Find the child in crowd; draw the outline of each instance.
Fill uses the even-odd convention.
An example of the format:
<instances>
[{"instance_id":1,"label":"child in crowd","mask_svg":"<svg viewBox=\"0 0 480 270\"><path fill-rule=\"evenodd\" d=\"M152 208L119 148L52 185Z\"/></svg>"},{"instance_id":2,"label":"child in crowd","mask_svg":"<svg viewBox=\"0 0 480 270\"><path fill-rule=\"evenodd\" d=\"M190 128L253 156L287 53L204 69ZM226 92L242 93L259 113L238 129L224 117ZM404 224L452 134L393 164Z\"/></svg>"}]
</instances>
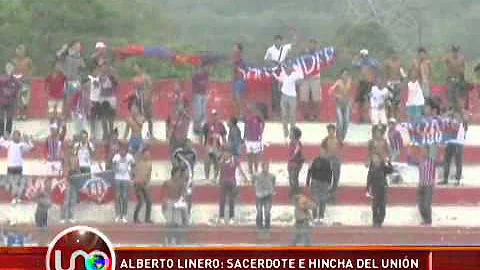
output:
<instances>
[{"instance_id":1,"label":"child in crowd","mask_svg":"<svg viewBox=\"0 0 480 270\"><path fill-rule=\"evenodd\" d=\"M311 211L316 207L315 203L303 194L299 193L294 196L295 211L294 213L295 219L295 225L294 236L292 244L293 246L302 245L307 246L311 244L311 234L312 230L311 227L312 215Z\"/></svg>"}]
</instances>

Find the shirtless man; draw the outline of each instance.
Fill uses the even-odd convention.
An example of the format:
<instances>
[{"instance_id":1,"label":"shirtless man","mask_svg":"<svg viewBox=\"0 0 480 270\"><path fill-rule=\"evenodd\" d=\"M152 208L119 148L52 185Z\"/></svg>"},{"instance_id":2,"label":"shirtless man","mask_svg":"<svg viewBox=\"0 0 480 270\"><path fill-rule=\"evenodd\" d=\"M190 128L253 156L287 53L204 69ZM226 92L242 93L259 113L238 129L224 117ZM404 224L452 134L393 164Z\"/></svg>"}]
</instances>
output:
<instances>
[{"instance_id":1,"label":"shirtless man","mask_svg":"<svg viewBox=\"0 0 480 270\"><path fill-rule=\"evenodd\" d=\"M413 66L414 71L416 72L419 79L420 84L422 88L425 100L431 96L431 90L432 74L433 76L432 69L432 65L431 60L428 55L426 49L421 46L418 50L418 58L414 59Z\"/></svg>"},{"instance_id":2,"label":"shirtless man","mask_svg":"<svg viewBox=\"0 0 480 270\"><path fill-rule=\"evenodd\" d=\"M142 128L145 121L145 117L139 112L139 109L135 101L132 98L129 102L130 114L126 120L126 127L124 137L125 141L127 139L129 131L131 131L131 134L128 145L131 153L134 154L143 148Z\"/></svg>"},{"instance_id":3,"label":"shirtless man","mask_svg":"<svg viewBox=\"0 0 480 270\"><path fill-rule=\"evenodd\" d=\"M448 101L449 102L449 106L453 108L458 111L460 110L460 99L465 99L465 82L464 78L465 68L465 60L463 55L459 51L459 46L452 46L451 52L441 60L445 62L447 70Z\"/></svg>"},{"instance_id":4,"label":"shirtless man","mask_svg":"<svg viewBox=\"0 0 480 270\"><path fill-rule=\"evenodd\" d=\"M334 84L330 88L328 92L330 96L335 90L336 105L336 124L337 130L336 132L337 138L342 144L345 139L348 129L349 124L351 120L351 114L352 100L351 96L352 88L352 78L346 69L342 69L340 76Z\"/></svg>"},{"instance_id":5,"label":"shirtless man","mask_svg":"<svg viewBox=\"0 0 480 270\"><path fill-rule=\"evenodd\" d=\"M14 71L14 75L22 78L22 86L19 93L18 104L19 108L18 115L18 120L25 120L26 118L25 112L30 102L31 92L32 63L31 59L26 53L26 49L24 45L19 45L16 49L16 56L14 60L14 64L15 68Z\"/></svg>"},{"instance_id":6,"label":"shirtless man","mask_svg":"<svg viewBox=\"0 0 480 270\"><path fill-rule=\"evenodd\" d=\"M368 97L371 89L374 83L376 78L378 65L377 61L368 54L368 50L365 49L361 50L359 55L355 56L352 61L353 68L359 69L359 79L357 95L356 101L359 103L360 109L360 122L366 122L368 115Z\"/></svg>"},{"instance_id":7,"label":"shirtless man","mask_svg":"<svg viewBox=\"0 0 480 270\"><path fill-rule=\"evenodd\" d=\"M132 80L134 87L136 100L139 111L145 118L148 123L148 137L153 139L153 135L152 104L152 92L153 90L151 77L146 72L143 66L139 63L134 63L133 68L136 74Z\"/></svg>"},{"instance_id":8,"label":"shirtless man","mask_svg":"<svg viewBox=\"0 0 480 270\"><path fill-rule=\"evenodd\" d=\"M373 155L378 155L381 159L382 162L386 162L389 161L390 157L390 149L387 141L385 138L385 129L382 125L377 125L372 128L372 139L369 140L368 145L368 161L367 166L370 167L371 160Z\"/></svg>"},{"instance_id":9,"label":"shirtless man","mask_svg":"<svg viewBox=\"0 0 480 270\"><path fill-rule=\"evenodd\" d=\"M336 199L336 190L338 186L340 177L341 163L339 150L341 146L340 140L336 137L335 133L336 129L334 124L328 124L327 129L328 135L323 140L321 144L321 149L324 153L324 156L329 160L331 164L332 174L332 185L329 191L329 200L334 203Z\"/></svg>"},{"instance_id":10,"label":"shirtless man","mask_svg":"<svg viewBox=\"0 0 480 270\"><path fill-rule=\"evenodd\" d=\"M390 99L389 106L387 107L388 111L388 118L398 118L398 112L401 99L401 82L405 74L404 70L401 66L401 62L400 58L396 52L392 51L389 56L386 60L384 64L384 69L386 80L387 86L392 95Z\"/></svg>"}]
</instances>

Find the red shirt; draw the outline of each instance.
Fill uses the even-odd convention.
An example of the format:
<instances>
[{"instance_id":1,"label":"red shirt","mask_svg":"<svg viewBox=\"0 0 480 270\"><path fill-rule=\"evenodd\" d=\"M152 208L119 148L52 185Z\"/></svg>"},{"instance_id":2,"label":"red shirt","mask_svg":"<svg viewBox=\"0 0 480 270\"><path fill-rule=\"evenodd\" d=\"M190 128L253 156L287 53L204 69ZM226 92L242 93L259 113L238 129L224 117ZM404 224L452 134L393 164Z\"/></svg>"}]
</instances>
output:
<instances>
[{"instance_id":1,"label":"red shirt","mask_svg":"<svg viewBox=\"0 0 480 270\"><path fill-rule=\"evenodd\" d=\"M62 72L53 72L48 75L46 79L46 83L48 95L49 98L54 99L63 99L64 97L64 86L66 78Z\"/></svg>"},{"instance_id":2,"label":"red shirt","mask_svg":"<svg viewBox=\"0 0 480 270\"><path fill-rule=\"evenodd\" d=\"M223 184L231 184L235 185L236 183L236 171L238 164L239 166L239 161L235 158L232 156L230 159L220 164L220 182Z\"/></svg>"},{"instance_id":3,"label":"red shirt","mask_svg":"<svg viewBox=\"0 0 480 270\"><path fill-rule=\"evenodd\" d=\"M222 144L225 138L226 134L227 134L226 129L223 123L219 121L215 122L207 123L204 128L204 132L206 133L207 139L207 145L213 147L220 147Z\"/></svg>"},{"instance_id":4,"label":"red shirt","mask_svg":"<svg viewBox=\"0 0 480 270\"><path fill-rule=\"evenodd\" d=\"M204 72L199 72L194 74L192 78L192 90L193 94L206 94L207 92L207 87L209 79L209 75L207 71L202 71Z\"/></svg>"},{"instance_id":5,"label":"red shirt","mask_svg":"<svg viewBox=\"0 0 480 270\"><path fill-rule=\"evenodd\" d=\"M298 163L298 157L303 155L302 150L303 152L303 147L300 141L298 140L291 140L291 141L288 148L288 168L295 168L302 165ZM300 148L296 154L295 151L297 148L298 147Z\"/></svg>"},{"instance_id":6,"label":"red shirt","mask_svg":"<svg viewBox=\"0 0 480 270\"><path fill-rule=\"evenodd\" d=\"M187 139L189 127L191 120L190 116L187 114L182 114L176 118L172 117L171 125L173 136L178 140L183 140Z\"/></svg>"},{"instance_id":7,"label":"red shirt","mask_svg":"<svg viewBox=\"0 0 480 270\"><path fill-rule=\"evenodd\" d=\"M246 125L245 140L250 141L259 141L262 139L262 135L264 130L264 122L260 116L256 115L251 115L251 116L247 118Z\"/></svg>"}]
</instances>

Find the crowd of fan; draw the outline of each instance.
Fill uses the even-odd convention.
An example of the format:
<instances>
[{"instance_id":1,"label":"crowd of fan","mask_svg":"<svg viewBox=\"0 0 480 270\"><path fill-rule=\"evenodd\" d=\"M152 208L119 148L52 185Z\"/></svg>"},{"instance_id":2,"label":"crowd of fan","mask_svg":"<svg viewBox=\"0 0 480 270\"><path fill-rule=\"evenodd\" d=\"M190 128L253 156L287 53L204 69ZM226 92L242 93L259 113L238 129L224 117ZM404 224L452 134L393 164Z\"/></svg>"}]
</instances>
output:
<instances>
[{"instance_id":1,"label":"crowd of fan","mask_svg":"<svg viewBox=\"0 0 480 270\"><path fill-rule=\"evenodd\" d=\"M300 69L285 64L295 43L284 43L282 36L276 35L274 44L266 51L265 62L280 66L280 72L273 74L272 101L272 112L281 114L285 140L288 145L288 176L290 188L289 196L294 203L298 241L306 241L310 222L322 223L327 202L334 202L341 171L341 153L351 119L352 106L356 103L363 123L369 118L372 125L372 138L369 143L367 196L372 197L374 226L381 226L385 215L386 174L393 174L394 183L401 181L401 176L393 171L392 162L398 162L402 145L401 135L395 129L396 122L402 117L399 109L406 106L408 121L421 117L435 117L441 114L452 115L462 122L462 137L447 144L443 184L448 181L450 163L455 156L457 168L456 181L460 183L464 140L467 127L467 114L464 108L465 96L465 59L456 45L443 59L447 68L448 104L444 105L432 95L432 62L425 48L420 48L411 66L405 69L398 54L392 51L382 66L365 49L353 58L352 68L344 69L327 93L336 99L336 124L327 125L328 136L322 141L320 154L310 166L306 183L309 188L313 202L303 195L299 182L299 173L305 161L302 150L301 131L296 125L297 105L297 92L307 105L303 109L306 121L319 119L321 94L320 75L305 79ZM151 177L152 163L148 145L154 134L152 97L155 91L151 78L140 63L131 65L136 75L130 80L134 90L126 100L117 100L116 88L119 82L119 78L109 56L106 43L96 42L95 51L87 61L82 57L82 42L74 41L65 45L57 52L52 71L45 79L45 91L47 95L50 134L47 140L47 158L51 171L69 180L62 212L62 222L74 222L72 210L79 199L78 178L90 174L97 141L103 140L106 148L105 170L113 170L115 174L115 222L127 222L128 191L132 181L139 201L134 213L134 222L140 222L139 210L146 203L145 222L151 223L151 201L148 186ZM244 65L242 44L236 43L231 57L233 70L232 93L235 103L235 116L228 121L228 129L224 126L219 111L207 111L209 71L208 62L197 68L192 77L192 107L190 111L177 82L175 92L175 109L166 121L172 166L171 179L164 183L164 214L168 225L183 226L190 222L193 173L197 158L189 133L190 124L208 154L204 158L206 179L214 179L220 186L219 223L233 223L238 186L236 172L240 172L246 184L254 183L257 200L257 227L268 229L271 225L272 198L275 193L275 176L269 172L269 161L263 154L264 143L263 138L266 113L260 106L244 105L246 82L240 70ZM20 203L26 183L22 176L23 154L32 149L32 139L14 130L14 119L25 121L31 95L32 61L27 55L25 46L21 45L16 48L16 57L7 64L7 77L2 83L0 94L0 145L8 150L8 180L5 186L13 195L12 204ZM431 202L435 178L436 146L420 148L415 155L408 150L412 161L419 165L419 208L425 225L431 224ZM126 127L123 144L114 123L119 102L128 102L129 115L125 118ZM39 226L46 226L49 203L44 193L37 208L36 221ZM248 174L243 172L239 161L242 154L245 148L248 164ZM66 120L73 121L72 141L65 140L67 133ZM317 42L311 39L305 51L310 52L318 50ZM408 97L404 105L400 96L402 89L408 89ZM239 119L245 123L244 133L237 127ZM141 134L144 123L148 125L146 138ZM101 124L102 135L100 140L96 127ZM228 204L228 219L224 220L226 204ZM355 86L358 94L353 96Z\"/></svg>"}]
</instances>

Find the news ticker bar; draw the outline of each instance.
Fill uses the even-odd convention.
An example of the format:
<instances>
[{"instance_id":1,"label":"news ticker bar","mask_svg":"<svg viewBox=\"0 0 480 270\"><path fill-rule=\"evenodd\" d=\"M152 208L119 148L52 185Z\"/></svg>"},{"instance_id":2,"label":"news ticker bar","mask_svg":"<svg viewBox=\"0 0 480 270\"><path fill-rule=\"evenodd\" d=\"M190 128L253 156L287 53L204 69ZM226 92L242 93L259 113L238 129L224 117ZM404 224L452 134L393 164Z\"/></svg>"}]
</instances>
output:
<instances>
[{"instance_id":1,"label":"news ticker bar","mask_svg":"<svg viewBox=\"0 0 480 270\"><path fill-rule=\"evenodd\" d=\"M179 249L167 248L124 248L115 250L116 262L116 269L380 269L457 270L467 270L480 269L480 250L467 250L442 248L438 249L380 249L361 249L353 247L348 249L326 248L223 248L183 248ZM0 248L0 269L22 269L35 270L45 269L47 248Z\"/></svg>"}]
</instances>

